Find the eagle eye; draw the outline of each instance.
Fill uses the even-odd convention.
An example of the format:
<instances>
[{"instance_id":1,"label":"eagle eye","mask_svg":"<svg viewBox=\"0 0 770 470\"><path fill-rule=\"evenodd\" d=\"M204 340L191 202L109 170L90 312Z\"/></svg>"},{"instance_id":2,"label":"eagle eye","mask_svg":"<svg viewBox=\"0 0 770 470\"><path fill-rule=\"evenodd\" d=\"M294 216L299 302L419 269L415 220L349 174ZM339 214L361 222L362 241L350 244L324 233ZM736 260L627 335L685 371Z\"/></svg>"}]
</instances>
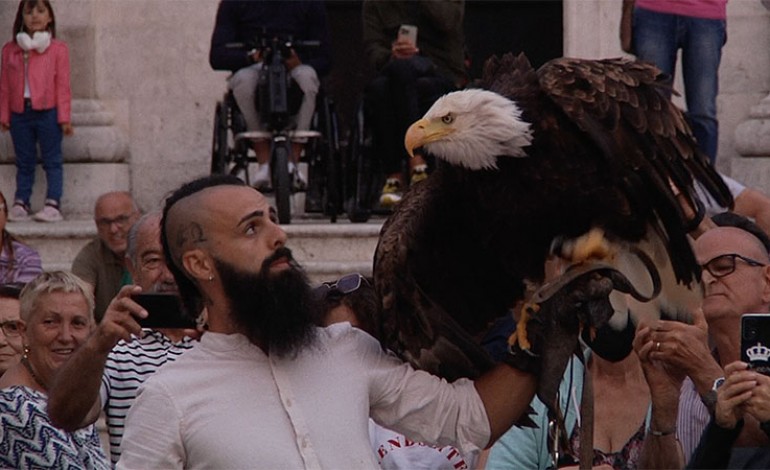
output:
<instances>
[{"instance_id":1,"label":"eagle eye","mask_svg":"<svg viewBox=\"0 0 770 470\"><path fill-rule=\"evenodd\" d=\"M454 120L454 116L451 114L445 114L441 119L441 121L445 124L451 124Z\"/></svg>"}]
</instances>

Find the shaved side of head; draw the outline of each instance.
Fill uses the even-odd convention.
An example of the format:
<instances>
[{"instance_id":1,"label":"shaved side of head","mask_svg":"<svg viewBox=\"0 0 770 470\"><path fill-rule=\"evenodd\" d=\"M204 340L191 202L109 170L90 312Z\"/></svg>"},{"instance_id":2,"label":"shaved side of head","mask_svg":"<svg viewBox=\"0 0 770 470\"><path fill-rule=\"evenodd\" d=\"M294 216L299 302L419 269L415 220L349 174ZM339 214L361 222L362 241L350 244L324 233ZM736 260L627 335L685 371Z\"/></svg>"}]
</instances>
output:
<instances>
[{"instance_id":1,"label":"shaved side of head","mask_svg":"<svg viewBox=\"0 0 770 470\"><path fill-rule=\"evenodd\" d=\"M184 269L182 265L182 255L189 250L201 247L207 240L205 229L206 225L205 216L206 209L205 205L207 193L213 190L210 188L206 188L179 201L167 212L165 227L168 239L171 260L179 269Z\"/></svg>"},{"instance_id":2,"label":"shaved side of head","mask_svg":"<svg viewBox=\"0 0 770 470\"><path fill-rule=\"evenodd\" d=\"M161 222L161 240L168 267L174 277L188 312L198 312L202 307L202 298L196 284L185 271L182 265L182 258L185 253L191 250L202 246L207 241L205 232L207 213L205 190L219 186L247 186L244 182L235 176L227 175L211 175L194 180L183 185L175 191L166 199Z\"/></svg>"}]
</instances>

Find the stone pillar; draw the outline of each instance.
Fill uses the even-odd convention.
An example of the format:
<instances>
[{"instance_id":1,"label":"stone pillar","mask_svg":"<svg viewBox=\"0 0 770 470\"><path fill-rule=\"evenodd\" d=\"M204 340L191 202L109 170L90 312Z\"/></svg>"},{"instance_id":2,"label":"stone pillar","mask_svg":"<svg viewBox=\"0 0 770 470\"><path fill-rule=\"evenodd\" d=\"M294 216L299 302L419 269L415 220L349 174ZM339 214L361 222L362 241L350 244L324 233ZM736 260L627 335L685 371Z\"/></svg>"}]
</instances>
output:
<instances>
[{"instance_id":1,"label":"stone pillar","mask_svg":"<svg viewBox=\"0 0 770 470\"><path fill-rule=\"evenodd\" d=\"M748 119L740 123L735 129L735 147L740 156L732 160L732 176L747 185L761 189L766 193L770 193L770 93L757 104L751 107ZM770 11L770 0L762 0L762 5ZM770 77L765 76L767 82L766 90L770 85ZM770 21L766 21L766 29L769 25Z\"/></svg>"},{"instance_id":2,"label":"stone pillar","mask_svg":"<svg viewBox=\"0 0 770 470\"><path fill-rule=\"evenodd\" d=\"M97 91L96 54L97 49L94 21L95 0L69 0L65 2L53 2L57 26L57 37L67 42L70 50L71 85L73 95L72 120L75 134L71 137L65 137L62 146L64 161L64 189L62 208L66 218L91 217L96 196L108 190L130 190L128 141L125 131L117 126L115 115L98 97ZM9 133L2 133L0 137L0 187L8 199L12 198L15 187L15 171L13 146ZM11 32L18 5L17 1L2 1L0 5L0 31ZM45 194L45 176L42 168L37 169L31 204L33 211L42 207Z\"/></svg>"}]
</instances>

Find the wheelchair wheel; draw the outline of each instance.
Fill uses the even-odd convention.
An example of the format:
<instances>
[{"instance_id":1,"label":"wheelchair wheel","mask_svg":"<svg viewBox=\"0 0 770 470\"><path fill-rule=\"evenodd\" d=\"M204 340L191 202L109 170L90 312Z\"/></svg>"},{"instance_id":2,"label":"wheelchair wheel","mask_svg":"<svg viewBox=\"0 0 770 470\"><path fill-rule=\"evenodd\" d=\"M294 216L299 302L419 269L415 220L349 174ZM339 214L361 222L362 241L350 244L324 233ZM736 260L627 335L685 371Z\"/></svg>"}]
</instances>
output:
<instances>
[{"instance_id":1,"label":"wheelchair wheel","mask_svg":"<svg viewBox=\"0 0 770 470\"><path fill-rule=\"evenodd\" d=\"M364 124L364 107L360 105L351 128L343 171L344 178L343 183L343 192L345 199L345 208L350 222L361 223L368 221L372 212L372 191L373 181L376 170L373 165L368 134Z\"/></svg>"},{"instance_id":2,"label":"wheelchair wheel","mask_svg":"<svg viewBox=\"0 0 770 470\"><path fill-rule=\"evenodd\" d=\"M274 192L276 206L279 223L288 225L291 221L291 182L288 169L289 153L289 146L287 141L279 142L274 142L274 147L272 153L272 160L271 164L272 176L272 184Z\"/></svg>"},{"instance_id":3,"label":"wheelchair wheel","mask_svg":"<svg viewBox=\"0 0 770 470\"><path fill-rule=\"evenodd\" d=\"M213 130L212 149L211 174L225 174L228 162L228 114L227 109L223 102L218 102L216 106L215 111Z\"/></svg>"},{"instance_id":4,"label":"wheelchair wheel","mask_svg":"<svg viewBox=\"0 0 770 470\"><path fill-rule=\"evenodd\" d=\"M330 217L332 222L336 222L337 215L341 212L342 202L341 182L342 178L341 171L341 162L339 138L339 126L333 101L326 96L320 102L319 128L323 136L320 143L320 149L323 160L323 179L325 183L325 196L324 213Z\"/></svg>"}]
</instances>

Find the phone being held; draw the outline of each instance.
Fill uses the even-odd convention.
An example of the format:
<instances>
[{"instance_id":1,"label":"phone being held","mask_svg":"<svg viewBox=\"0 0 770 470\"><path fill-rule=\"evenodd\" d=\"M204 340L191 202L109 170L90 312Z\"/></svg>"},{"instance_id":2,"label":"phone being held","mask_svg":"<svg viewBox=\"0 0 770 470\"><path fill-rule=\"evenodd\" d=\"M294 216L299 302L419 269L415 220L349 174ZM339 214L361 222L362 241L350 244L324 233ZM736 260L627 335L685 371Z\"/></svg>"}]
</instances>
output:
<instances>
[{"instance_id":1,"label":"phone being held","mask_svg":"<svg viewBox=\"0 0 770 470\"><path fill-rule=\"evenodd\" d=\"M148 316L139 320L139 324L144 328L163 328L186 329L196 329L196 323L193 318L187 315L182 305L180 297L176 294L172 293L141 293L132 295L132 299L140 305L148 312Z\"/></svg>"},{"instance_id":2,"label":"phone being held","mask_svg":"<svg viewBox=\"0 0 770 470\"><path fill-rule=\"evenodd\" d=\"M404 41L409 42L411 45L416 47L417 43L417 33L418 29L417 26L405 24L402 24L399 28L397 38L398 42Z\"/></svg>"},{"instance_id":3,"label":"phone being held","mask_svg":"<svg viewBox=\"0 0 770 470\"><path fill-rule=\"evenodd\" d=\"M750 368L765 375L770 375L770 313L752 313L742 315L741 320L741 361L748 363Z\"/></svg>"}]
</instances>

